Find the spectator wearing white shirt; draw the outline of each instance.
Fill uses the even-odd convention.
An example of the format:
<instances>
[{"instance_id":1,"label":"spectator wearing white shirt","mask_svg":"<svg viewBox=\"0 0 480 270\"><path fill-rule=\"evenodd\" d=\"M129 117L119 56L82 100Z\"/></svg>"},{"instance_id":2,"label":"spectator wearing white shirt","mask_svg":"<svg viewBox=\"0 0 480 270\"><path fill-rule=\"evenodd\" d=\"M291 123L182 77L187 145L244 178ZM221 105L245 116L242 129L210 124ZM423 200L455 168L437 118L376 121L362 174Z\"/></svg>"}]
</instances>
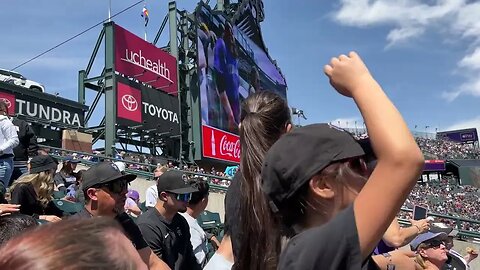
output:
<instances>
[{"instance_id":1,"label":"spectator wearing white shirt","mask_svg":"<svg viewBox=\"0 0 480 270\"><path fill-rule=\"evenodd\" d=\"M13 168L14 154L13 150L19 143L18 135L16 128L8 116L8 107L5 101L0 101L0 166L0 181L6 189L9 184L10 178L13 172Z\"/></svg>"},{"instance_id":2,"label":"spectator wearing white shirt","mask_svg":"<svg viewBox=\"0 0 480 270\"><path fill-rule=\"evenodd\" d=\"M147 188L146 192L145 201L145 206L148 207L154 207L157 202L158 196L157 184L156 182L161 175L168 170L168 166L159 166L154 170L154 174L155 184Z\"/></svg>"},{"instance_id":3,"label":"spectator wearing white shirt","mask_svg":"<svg viewBox=\"0 0 480 270\"><path fill-rule=\"evenodd\" d=\"M202 180L198 178L193 178L190 182L192 186L198 189L198 192L192 193L192 196L187 207L187 211L184 213L179 213L184 217L188 223L190 228L191 242L193 249L194 253L198 263L203 267L206 262L208 251L207 244L209 240L212 241L212 244L217 247L221 244L219 242L214 235L206 233L202 228L197 221L198 216L204 211L208 204L209 186L207 182Z\"/></svg>"}]
</instances>

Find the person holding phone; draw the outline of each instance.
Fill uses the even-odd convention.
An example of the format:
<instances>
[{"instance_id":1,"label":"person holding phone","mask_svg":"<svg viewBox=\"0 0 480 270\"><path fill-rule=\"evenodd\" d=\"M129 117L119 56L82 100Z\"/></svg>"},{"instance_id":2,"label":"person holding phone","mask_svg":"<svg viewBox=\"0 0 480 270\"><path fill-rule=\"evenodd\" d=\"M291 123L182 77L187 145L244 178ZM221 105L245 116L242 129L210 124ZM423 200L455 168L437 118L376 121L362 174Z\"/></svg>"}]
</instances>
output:
<instances>
[{"instance_id":1,"label":"person holding phone","mask_svg":"<svg viewBox=\"0 0 480 270\"><path fill-rule=\"evenodd\" d=\"M354 51L347 56L334 57L324 70L334 88L342 95L353 98L363 116L372 142L372 146L378 159L376 166L370 177L363 159L364 151L349 133L327 124L318 124L301 127L283 135L269 150L264 161L262 171L262 188L269 198L269 206L286 230L281 232L286 237L291 237L281 254L278 269L379 269L393 269L415 269L414 259L404 261L408 266L399 263L392 253L385 256L370 256L373 250L396 215L421 174L424 164L423 155L400 114L374 79L361 59Z\"/></svg>"},{"instance_id":2,"label":"person holding phone","mask_svg":"<svg viewBox=\"0 0 480 270\"><path fill-rule=\"evenodd\" d=\"M415 204L413 211L413 219L415 220L419 220L426 219L427 217L427 213L428 209L425 207L420 206L416 205Z\"/></svg>"}]
</instances>

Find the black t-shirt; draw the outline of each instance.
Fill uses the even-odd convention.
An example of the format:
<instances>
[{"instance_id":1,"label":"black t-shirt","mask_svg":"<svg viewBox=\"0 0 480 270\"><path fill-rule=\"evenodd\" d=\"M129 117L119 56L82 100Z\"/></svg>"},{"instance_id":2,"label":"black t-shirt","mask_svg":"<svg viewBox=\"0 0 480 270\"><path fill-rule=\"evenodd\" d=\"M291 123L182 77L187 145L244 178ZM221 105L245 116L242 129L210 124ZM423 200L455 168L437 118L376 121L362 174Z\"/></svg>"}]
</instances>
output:
<instances>
[{"instance_id":1,"label":"black t-shirt","mask_svg":"<svg viewBox=\"0 0 480 270\"><path fill-rule=\"evenodd\" d=\"M235 258L237 257L241 247L240 240L243 236L242 229L242 222L241 217L239 213L240 205L240 201L242 200L241 185L241 181L243 181L243 176L239 170L233 178L229 187L226 194L224 203L225 205L225 217L224 221L225 227L225 234L230 235L232 244L233 253Z\"/></svg>"},{"instance_id":2,"label":"black t-shirt","mask_svg":"<svg viewBox=\"0 0 480 270\"><path fill-rule=\"evenodd\" d=\"M148 247L139 228L130 216L124 212L124 213L117 215L115 219L122 227L125 232L125 234L131 241L134 246L138 250ZM84 219L95 218L85 207L82 210L74 215L73 215L68 218L75 219Z\"/></svg>"},{"instance_id":3,"label":"black t-shirt","mask_svg":"<svg viewBox=\"0 0 480 270\"><path fill-rule=\"evenodd\" d=\"M326 270L335 270L340 269L344 270L355 269L370 270L379 269L371 257L363 262L359 244L358 235L354 215L353 204L336 215L331 221L324 225L306 230L297 235L291 239L285 249L281 254L278 269L299 270L319 269Z\"/></svg>"},{"instance_id":4,"label":"black t-shirt","mask_svg":"<svg viewBox=\"0 0 480 270\"><path fill-rule=\"evenodd\" d=\"M33 215L55 215L59 217L63 217L63 212L55 206L55 204L51 200L45 208L38 199L38 197L32 184L30 183L26 183L17 185L12 192L11 199L11 204L20 204L20 213L32 216Z\"/></svg>"},{"instance_id":5,"label":"black t-shirt","mask_svg":"<svg viewBox=\"0 0 480 270\"><path fill-rule=\"evenodd\" d=\"M190 240L190 230L187 221L178 213L174 216L171 222L169 222L163 218L156 208L151 208L137 218L137 223L147 243L155 254L160 258L173 270L192 270L201 269L200 265L197 262Z\"/></svg>"}]
</instances>

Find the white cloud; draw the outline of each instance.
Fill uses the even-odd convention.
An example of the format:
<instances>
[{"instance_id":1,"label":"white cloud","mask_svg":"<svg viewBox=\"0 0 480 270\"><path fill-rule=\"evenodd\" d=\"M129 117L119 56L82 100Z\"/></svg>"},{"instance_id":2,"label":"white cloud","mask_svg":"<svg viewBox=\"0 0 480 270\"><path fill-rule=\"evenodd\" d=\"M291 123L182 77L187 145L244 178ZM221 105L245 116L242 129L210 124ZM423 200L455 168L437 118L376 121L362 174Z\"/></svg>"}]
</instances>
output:
<instances>
[{"instance_id":1,"label":"white cloud","mask_svg":"<svg viewBox=\"0 0 480 270\"><path fill-rule=\"evenodd\" d=\"M388 43L387 47L390 47L401 42L404 42L412 38L417 37L423 34L425 30L425 28L421 27L408 27L404 28L398 28L391 31L388 33L387 38Z\"/></svg>"},{"instance_id":2,"label":"white cloud","mask_svg":"<svg viewBox=\"0 0 480 270\"><path fill-rule=\"evenodd\" d=\"M457 123L455 123L441 130L447 131L452 130L471 128L477 128L477 131L480 131L480 115L474 118L466 120L461 121Z\"/></svg>"},{"instance_id":3,"label":"white cloud","mask_svg":"<svg viewBox=\"0 0 480 270\"><path fill-rule=\"evenodd\" d=\"M477 47L474 51L474 52L466 56L458 63L459 67L461 67L469 69L480 69L480 47Z\"/></svg>"},{"instance_id":4,"label":"white cloud","mask_svg":"<svg viewBox=\"0 0 480 270\"><path fill-rule=\"evenodd\" d=\"M461 84L455 89L443 92L442 97L449 101L453 101L461 95L469 95L480 97L480 77L477 73L480 69L480 3L463 0L430 0L428 5L424 0L340 0L340 7L333 15L334 20L339 23L345 25L359 27L390 26L390 30L386 37L387 43L386 48L410 41L421 36L428 31L436 30L444 36L444 40L448 42L453 37L468 40L472 47L458 63L459 74L465 77L465 82Z\"/></svg>"}]
</instances>

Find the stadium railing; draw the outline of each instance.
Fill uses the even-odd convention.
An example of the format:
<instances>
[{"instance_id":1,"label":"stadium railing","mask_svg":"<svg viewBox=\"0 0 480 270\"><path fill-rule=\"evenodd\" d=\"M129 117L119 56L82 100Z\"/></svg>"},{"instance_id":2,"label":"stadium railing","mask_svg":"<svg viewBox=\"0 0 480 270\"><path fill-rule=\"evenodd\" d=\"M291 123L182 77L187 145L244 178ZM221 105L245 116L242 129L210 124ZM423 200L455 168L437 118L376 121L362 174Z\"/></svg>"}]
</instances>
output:
<instances>
[{"instance_id":1,"label":"stadium railing","mask_svg":"<svg viewBox=\"0 0 480 270\"><path fill-rule=\"evenodd\" d=\"M461 229L462 225L462 223L468 223L473 224L480 225L480 221L460 217L445 215L446 214L433 213L429 212L426 216L432 216L432 217L445 219L452 220L455 222L458 233L457 237L461 239L472 238L479 238L480 240L480 232L463 230ZM399 221L400 225L405 226L409 226L411 225L408 219L399 219ZM402 208L401 211L406 212L412 213L414 209Z\"/></svg>"},{"instance_id":2,"label":"stadium railing","mask_svg":"<svg viewBox=\"0 0 480 270\"><path fill-rule=\"evenodd\" d=\"M142 163L109 157L85 152L75 151L43 145L39 145L40 148L47 148L54 151L59 152L57 153L48 153L52 156L56 158L61 161L66 157L60 154L61 153L68 155L72 155L74 154L82 156L87 156L92 157L95 161L84 159L79 159L81 163L87 166L91 166L95 164L101 160L108 160L114 162L124 162L125 164L129 164L136 165L149 168L149 171L145 171L126 168L125 172L127 173L134 174L140 177L144 178L148 180L153 180L153 175L152 171L158 166L156 164L152 164ZM182 170L178 169L180 171L184 172L185 174L198 176L207 178L211 189L221 192L226 192L227 187L215 184L213 184L211 180L213 179L230 181L231 179L227 177L218 176L202 173Z\"/></svg>"},{"instance_id":3,"label":"stadium railing","mask_svg":"<svg viewBox=\"0 0 480 270\"><path fill-rule=\"evenodd\" d=\"M464 238L480 238L480 232L476 232L460 230L462 223L467 223L480 225L480 221L464 218L436 213L428 213L429 216L451 220L455 221L455 223L459 232L457 237ZM90 156L98 160L109 160L113 162L120 161L129 164L138 165L154 169L156 165L123 160L105 156L97 155L89 153L62 149L49 146L40 145L40 147L47 148L66 154L75 154L85 156ZM188 174L207 178L211 191L224 192L228 191L228 187L212 183L212 179L232 181L230 178L195 172L190 171L178 170ZM153 179L153 173L145 171L130 169L126 169L126 173L131 173L149 180ZM98 161L89 161L91 160L79 159L82 163L88 166L94 165ZM410 222L406 219L399 219L399 223L403 226L409 226ZM49 153L59 160L63 160L66 157L53 153ZM409 212L413 212L413 209L403 208L400 211Z\"/></svg>"}]
</instances>

